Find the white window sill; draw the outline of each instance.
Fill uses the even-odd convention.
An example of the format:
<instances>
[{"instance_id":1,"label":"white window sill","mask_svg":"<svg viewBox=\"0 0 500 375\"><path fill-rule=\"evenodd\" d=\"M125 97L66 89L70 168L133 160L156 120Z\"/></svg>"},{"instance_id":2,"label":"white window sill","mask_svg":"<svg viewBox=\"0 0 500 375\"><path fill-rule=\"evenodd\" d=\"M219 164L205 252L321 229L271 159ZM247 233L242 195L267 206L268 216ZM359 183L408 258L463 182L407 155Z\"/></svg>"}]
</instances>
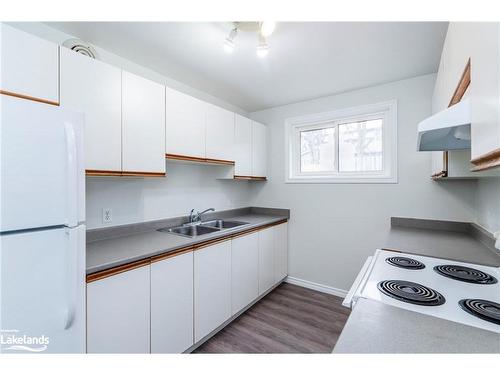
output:
<instances>
[{"instance_id":1,"label":"white window sill","mask_svg":"<svg viewBox=\"0 0 500 375\"><path fill-rule=\"evenodd\" d=\"M397 177L352 177L326 177L322 178L318 177L313 178L309 177L299 178L286 178L284 183L291 184L397 184L398 182Z\"/></svg>"}]
</instances>

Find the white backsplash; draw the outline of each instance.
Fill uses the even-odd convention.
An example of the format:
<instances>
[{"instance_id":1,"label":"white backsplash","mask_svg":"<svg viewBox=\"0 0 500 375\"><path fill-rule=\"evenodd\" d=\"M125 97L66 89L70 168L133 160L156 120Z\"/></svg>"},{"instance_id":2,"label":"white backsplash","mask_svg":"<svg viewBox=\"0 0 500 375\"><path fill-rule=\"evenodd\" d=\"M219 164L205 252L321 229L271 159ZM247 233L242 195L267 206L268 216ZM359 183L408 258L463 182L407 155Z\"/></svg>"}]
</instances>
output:
<instances>
[{"instance_id":1,"label":"white backsplash","mask_svg":"<svg viewBox=\"0 0 500 375\"><path fill-rule=\"evenodd\" d=\"M175 162L167 162L167 178L87 178L86 185L86 219L88 229L160 219L188 214L191 208L202 210L209 207L213 207L217 210L229 209L248 206L252 198L251 182L230 180L218 180L220 168L229 168L219 166L203 165ZM113 220L109 223L103 223L102 216L102 208L110 208L113 213Z\"/></svg>"}]
</instances>

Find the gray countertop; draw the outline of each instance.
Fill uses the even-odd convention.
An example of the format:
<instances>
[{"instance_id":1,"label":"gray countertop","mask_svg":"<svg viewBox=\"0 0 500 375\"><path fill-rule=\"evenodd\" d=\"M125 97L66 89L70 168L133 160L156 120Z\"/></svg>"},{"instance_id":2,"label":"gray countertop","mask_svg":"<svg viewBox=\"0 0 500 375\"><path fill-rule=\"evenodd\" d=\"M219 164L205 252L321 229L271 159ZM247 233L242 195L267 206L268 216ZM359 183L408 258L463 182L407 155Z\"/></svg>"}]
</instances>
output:
<instances>
[{"instance_id":1,"label":"gray countertop","mask_svg":"<svg viewBox=\"0 0 500 375\"><path fill-rule=\"evenodd\" d=\"M348 320L338 340L333 352L338 353L500 353L500 334L472 327L403 309L387 305L380 302L366 299L359 299Z\"/></svg>"},{"instance_id":2,"label":"gray countertop","mask_svg":"<svg viewBox=\"0 0 500 375\"><path fill-rule=\"evenodd\" d=\"M256 212L251 211L243 212L235 210L236 216L232 216L227 213L223 217L249 223L232 229L224 230L193 238L184 237L170 233L162 232L153 229L128 235L123 235L107 238L96 239L87 242L86 255L87 266L86 271L89 274L153 256L169 252L184 247L209 240L236 233L289 218L289 214L288 210L281 210L284 212L260 213L265 211L261 210ZM107 230L113 232L113 227Z\"/></svg>"},{"instance_id":3,"label":"gray countertop","mask_svg":"<svg viewBox=\"0 0 500 375\"><path fill-rule=\"evenodd\" d=\"M467 232L444 230L431 230L427 229L398 226L393 225L386 240L384 248L396 250L404 252L436 257L478 264L493 266L500 266L500 253L487 246Z\"/></svg>"},{"instance_id":4,"label":"gray countertop","mask_svg":"<svg viewBox=\"0 0 500 375\"><path fill-rule=\"evenodd\" d=\"M496 333L387 305L380 302L366 299L359 299L350 316L334 349L334 353L500 353L500 335ZM500 254L492 247L493 241L490 234L482 232L474 224L402 218L392 218L392 224L384 248L410 253L492 266L500 266Z\"/></svg>"}]
</instances>

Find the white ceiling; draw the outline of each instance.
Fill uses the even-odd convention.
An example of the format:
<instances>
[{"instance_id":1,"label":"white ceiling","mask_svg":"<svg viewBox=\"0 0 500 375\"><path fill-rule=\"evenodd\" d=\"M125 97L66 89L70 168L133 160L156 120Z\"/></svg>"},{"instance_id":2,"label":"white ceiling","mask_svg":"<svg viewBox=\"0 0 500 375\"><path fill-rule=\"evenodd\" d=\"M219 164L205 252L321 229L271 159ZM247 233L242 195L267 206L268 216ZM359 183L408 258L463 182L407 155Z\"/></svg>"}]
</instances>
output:
<instances>
[{"instance_id":1,"label":"white ceiling","mask_svg":"<svg viewBox=\"0 0 500 375\"><path fill-rule=\"evenodd\" d=\"M255 34L240 33L236 39L236 49L232 55L225 52L221 47L230 27L229 23L164 22L158 23L128 22L57 22L47 24L92 43L109 51L150 68L164 75L220 98L249 112L425 74L436 72L448 23L423 22L413 23L296 22L278 23L275 31L269 38L270 51L267 58L259 59L255 53L257 39Z\"/></svg>"}]
</instances>

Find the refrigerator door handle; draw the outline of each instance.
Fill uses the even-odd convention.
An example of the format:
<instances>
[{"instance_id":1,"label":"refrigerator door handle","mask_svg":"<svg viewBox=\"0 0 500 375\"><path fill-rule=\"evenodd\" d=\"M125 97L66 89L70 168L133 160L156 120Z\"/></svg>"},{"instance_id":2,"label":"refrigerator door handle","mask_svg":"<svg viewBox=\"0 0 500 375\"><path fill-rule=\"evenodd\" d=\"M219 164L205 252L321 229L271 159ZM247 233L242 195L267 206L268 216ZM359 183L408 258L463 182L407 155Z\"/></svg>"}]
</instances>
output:
<instances>
[{"instance_id":1,"label":"refrigerator door handle","mask_svg":"<svg viewBox=\"0 0 500 375\"><path fill-rule=\"evenodd\" d=\"M64 123L67 151L67 226L74 227L78 225L78 160L76 135L74 127L71 123L66 122Z\"/></svg>"},{"instance_id":2,"label":"refrigerator door handle","mask_svg":"<svg viewBox=\"0 0 500 375\"><path fill-rule=\"evenodd\" d=\"M65 310L65 316L64 329L66 330L70 328L74 322L75 316L77 292L78 286L80 281L78 271L78 260L77 253L79 248L78 243L79 239L79 235L78 231L66 229L66 233L68 237L67 262L67 278L66 287L67 293L66 300L67 306Z\"/></svg>"}]
</instances>

